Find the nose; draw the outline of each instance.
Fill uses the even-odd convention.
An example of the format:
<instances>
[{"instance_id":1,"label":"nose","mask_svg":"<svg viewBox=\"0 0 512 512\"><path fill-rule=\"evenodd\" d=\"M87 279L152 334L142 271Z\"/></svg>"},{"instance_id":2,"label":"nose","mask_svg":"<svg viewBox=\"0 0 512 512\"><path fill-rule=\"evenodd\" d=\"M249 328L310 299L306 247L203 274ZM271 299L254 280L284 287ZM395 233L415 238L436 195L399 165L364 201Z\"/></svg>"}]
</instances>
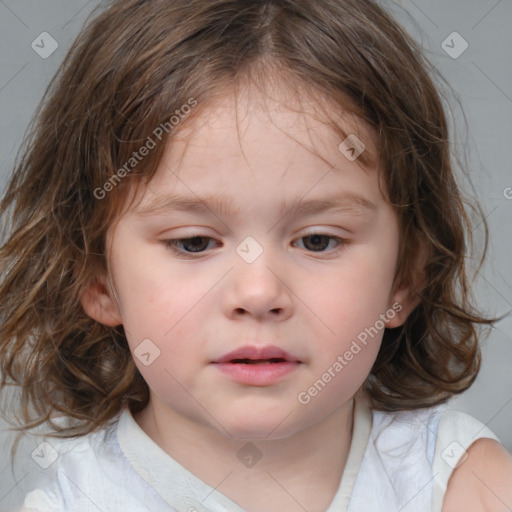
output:
<instances>
[{"instance_id":1,"label":"nose","mask_svg":"<svg viewBox=\"0 0 512 512\"><path fill-rule=\"evenodd\" d=\"M255 262L248 263L237 256L234 267L229 276L228 290L223 296L223 310L225 315L232 319L238 319L242 317L252 317L259 321L267 320L284 321L292 315L294 306L293 295L288 283L289 276L284 271L280 271L275 259L271 259L264 252Z\"/></svg>"}]
</instances>

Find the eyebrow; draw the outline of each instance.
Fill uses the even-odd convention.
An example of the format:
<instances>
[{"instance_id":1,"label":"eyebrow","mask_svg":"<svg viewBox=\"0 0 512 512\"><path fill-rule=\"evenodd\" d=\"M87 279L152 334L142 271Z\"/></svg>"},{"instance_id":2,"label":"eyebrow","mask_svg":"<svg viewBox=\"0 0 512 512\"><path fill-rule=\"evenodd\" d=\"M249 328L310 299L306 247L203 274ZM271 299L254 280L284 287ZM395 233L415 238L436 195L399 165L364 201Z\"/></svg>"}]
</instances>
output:
<instances>
[{"instance_id":1,"label":"eyebrow","mask_svg":"<svg viewBox=\"0 0 512 512\"><path fill-rule=\"evenodd\" d=\"M326 212L353 214L359 216L367 216L377 211L377 206L367 198L352 192L346 192L339 195L316 199L315 198L305 199L301 197L294 199L290 204L282 200L280 212L281 216L309 215ZM186 211L216 215L234 216L239 212L233 208L233 199L223 195L195 196L187 196L176 195L155 198L147 204L137 209L137 213L142 216L158 215L175 211Z\"/></svg>"}]
</instances>

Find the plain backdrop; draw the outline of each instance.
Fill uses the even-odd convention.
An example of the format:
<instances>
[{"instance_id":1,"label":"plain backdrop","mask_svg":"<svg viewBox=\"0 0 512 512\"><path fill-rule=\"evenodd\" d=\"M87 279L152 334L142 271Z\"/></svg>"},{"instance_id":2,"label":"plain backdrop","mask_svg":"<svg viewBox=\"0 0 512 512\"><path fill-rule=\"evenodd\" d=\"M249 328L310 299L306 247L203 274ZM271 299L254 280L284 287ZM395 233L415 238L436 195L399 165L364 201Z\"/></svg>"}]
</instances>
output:
<instances>
[{"instance_id":1,"label":"plain backdrop","mask_svg":"<svg viewBox=\"0 0 512 512\"><path fill-rule=\"evenodd\" d=\"M461 111L455 107L454 116L459 134L458 139L469 156L471 176L477 194L484 208L491 235L489 257L480 278L474 282L479 307L492 314L507 315L494 329L483 345L484 364L473 388L452 402L453 407L471 414L490 427L508 448L512 449L512 263L512 65L510 56L512 48L512 0L404 0L400 2L384 0L385 4L425 48L430 59L447 80L460 100L470 130L466 134ZM98 4L98 0L0 0L0 190L4 187L28 123L49 81L89 13ZM18 505L40 469L31 458L31 452L40 441L29 439L24 442L16 460L17 467L14 476L9 469L8 455L11 439L0 423L0 511L7 511ZM45 55L57 46L52 55Z\"/></svg>"}]
</instances>

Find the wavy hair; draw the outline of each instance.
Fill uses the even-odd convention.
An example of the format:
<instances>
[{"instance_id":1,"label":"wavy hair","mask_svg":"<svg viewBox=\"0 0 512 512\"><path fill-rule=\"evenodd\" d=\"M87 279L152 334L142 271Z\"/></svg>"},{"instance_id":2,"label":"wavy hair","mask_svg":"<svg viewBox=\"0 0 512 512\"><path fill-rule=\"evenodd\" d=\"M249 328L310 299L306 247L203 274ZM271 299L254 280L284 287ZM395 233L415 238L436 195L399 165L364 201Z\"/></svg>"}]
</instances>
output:
<instances>
[{"instance_id":1,"label":"wavy hair","mask_svg":"<svg viewBox=\"0 0 512 512\"><path fill-rule=\"evenodd\" d=\"M0 207L5 239L1 250L0 390L14 385L19 392L15 428L21 432L48 422L57 437L79 436L104 426L126 405L135 413L147 406L149 389L133 362L122 326L108 327L87 317L78 299L99 270L106 270L105 235L123 207L130 185L149 182L174 131L163 129L160 143L137 165L122 173L121 168L154 132L194 98L198 105L183 122L192 122L211 101L248 77L263 80L271 67L282 81L329 100L332 111L348 110L371 128L375 136L380 175L399 218L401 240L395 282L414 284L414 265L421 243L427 248L422 285L415 290L421 300L402 327L385 330L380 352L365 385L377 410L417 409L438 404L472 385L480 365L479 327L494 322L473 308L466 264L472 241L468 207L482 211L465 201L456 180L446 115L435 71L419 47L386 11L370 0L112 0L97 9L75 41L45 93L20 152ZM59 414L71 418L66 425L56 420ZM487 241L487 228L482 215L485 237L483 258ZM108 198L101 197L108 181Z\"/></svg>"}]
</instances>

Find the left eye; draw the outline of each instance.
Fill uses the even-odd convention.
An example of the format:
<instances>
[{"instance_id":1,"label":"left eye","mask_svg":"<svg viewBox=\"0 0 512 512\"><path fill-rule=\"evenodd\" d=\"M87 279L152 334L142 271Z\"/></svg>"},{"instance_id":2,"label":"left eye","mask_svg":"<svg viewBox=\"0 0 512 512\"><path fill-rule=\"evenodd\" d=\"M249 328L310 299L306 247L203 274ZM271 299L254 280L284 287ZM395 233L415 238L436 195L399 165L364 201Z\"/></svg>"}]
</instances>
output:
<instances>
[{"instance_id":1,"label":"left eye","mask_svg":"<svg viewBox=\"0 0 512 512\"><path fill-rule=\"evenodd\" d=\"M343 243L342 239L338 237L334 237L329 235L317 234L312 234L307 236L299 238L299 241L304 241L303 245L305 249L315 252L324 252L329 247L331 248L335 248ZM331 244L334 243L334 247Z\"/></svg>"}]
</instances>

